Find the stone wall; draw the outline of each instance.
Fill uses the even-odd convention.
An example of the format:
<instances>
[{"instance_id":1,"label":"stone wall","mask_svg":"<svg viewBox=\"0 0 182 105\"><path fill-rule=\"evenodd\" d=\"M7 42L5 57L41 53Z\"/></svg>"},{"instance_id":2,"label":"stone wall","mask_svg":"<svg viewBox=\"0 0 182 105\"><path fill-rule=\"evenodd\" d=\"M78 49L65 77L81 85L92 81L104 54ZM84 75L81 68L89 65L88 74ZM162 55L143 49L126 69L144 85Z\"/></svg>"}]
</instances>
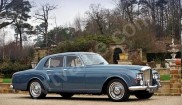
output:
<instances>
[{"instance_id":1,"label":"stone wall","mask_svg":"<svg viewBox=\"0 0 182 105\"><path fill-rule=\"evenodd\" d=\"M171 76L170 83L170 94L173 95L181 95L182 94L181 91L182 93L181 88L181 66L173 65L174 66L170 66L170 78Z\"/></svg>"},{"instance_id":2,"label":"stone wall","mask_svg":"<svg viewBox=\"0 0 182 105\"><path fill-rule=\"evenodd\" d=\"M162 87L160 88L159 89L155 94L155 95L162 96L169 96L170 94L170 80L162 81L161 79L161 83ZM154 69L158 71L160 75L170 75L170 69L162 68L160 68L156 69L158 68Z\"/></svg>"},{"instance_id":3,"label":"stone wall","mask_svg":"<svg viewBox=\"0 0 182 105\"><path fill-rule=\"evenodd\" d=\"M26 91L22 91L11 89L10 86L12 84L8 83L0 83L0 94L4 93L2 94L6 93L4 94L9 93L29 93Z\"/></svg>"},{"instance_id":4,"label":"stone wall","mask_svg":"<svg viewBox=\"0 0 182 105\"><path fill-rule=\"evenodd\" d=\"M169 74L170 76L170 80L166 81L161 81L161 83L162 87L155 93L155 95L162 96L162 95L173 96L178 96L182 95L182 86L181 88L182 84L181 71L181 66L177 65L173 65L168 69L159 69L157 70L160 74L161 75Z\"/></svg>"},{"instance_id":5,"label":"stone wall","mask_svg":"<svg viewBox=\"0 0 182 105\"><path fill-rule=\"evenodd\" d=\"M0 83L0 93L14 93L16 92L12 89L10 89L10 84L2 83Z\"/></svg>"}]
</instances>

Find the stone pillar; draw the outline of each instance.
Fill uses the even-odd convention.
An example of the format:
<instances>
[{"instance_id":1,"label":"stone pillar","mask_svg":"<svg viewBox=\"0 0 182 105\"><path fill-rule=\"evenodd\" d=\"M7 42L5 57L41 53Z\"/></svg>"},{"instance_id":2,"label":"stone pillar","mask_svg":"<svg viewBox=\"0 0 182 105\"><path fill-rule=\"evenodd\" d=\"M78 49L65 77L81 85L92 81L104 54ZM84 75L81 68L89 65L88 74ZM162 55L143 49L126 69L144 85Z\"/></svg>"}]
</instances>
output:
<instances>
[{"instance_id":1,"label":"stone pillar","mask_svg":"<svg viewBox=\"0 0 182 105\"><path fill-rule=\"evenodd\" d=\"M161 80L160 82L162 86L163 87L158 88L160 89L155 93L155 95L160 96L170 96L170 89L171 91L170 86L170 80ZM158 72L161 76L166 75L170 75L170 69L166 68L155 68L156 72L157 70Z\"/></svg>"},{"instance_id":2,"label":"stone pillar","mask_svg":"<svg viewBox=\"0 0 182 105\"><path fill-rule=\"evenodd\" d=\"M170 95L175 96L180 96L182 94L181 91L182 93L181 82L181 65L170 65L170 78L171 76L170 81Z\"/></svg>"}]
</instances>

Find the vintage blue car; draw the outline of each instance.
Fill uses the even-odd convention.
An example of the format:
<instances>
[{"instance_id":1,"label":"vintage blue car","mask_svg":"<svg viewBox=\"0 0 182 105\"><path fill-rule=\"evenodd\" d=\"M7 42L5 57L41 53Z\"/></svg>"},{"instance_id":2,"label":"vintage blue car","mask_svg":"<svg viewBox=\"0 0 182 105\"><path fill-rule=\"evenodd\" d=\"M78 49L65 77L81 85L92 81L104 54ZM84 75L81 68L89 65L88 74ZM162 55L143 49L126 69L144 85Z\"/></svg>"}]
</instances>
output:
<instances>
[{"instance_id":1,"label":"vintage blue car","mask_svg":"<svg viewBox=\"0 0 182 105\"><path fill-rule=\"evenodd\" d=\"M147 99L151 97L154 93L160 86L160 77L158 73L154 70L147 66L127 65L119 65L109 64L103 57L98 54L90 52L68 52L66 53L62 53L50 55L43 58L34 69L27 70L14 73L12 77L12 87L17 90L28 91L30 95L33 99L44 98L47 93L56 93L60 94L64 98L71 98L75 94L94 94L96 95L107 94L109 98L113 101L126 101L130 95L134 95L140 99Z\"/></svg>"}]
</instances>

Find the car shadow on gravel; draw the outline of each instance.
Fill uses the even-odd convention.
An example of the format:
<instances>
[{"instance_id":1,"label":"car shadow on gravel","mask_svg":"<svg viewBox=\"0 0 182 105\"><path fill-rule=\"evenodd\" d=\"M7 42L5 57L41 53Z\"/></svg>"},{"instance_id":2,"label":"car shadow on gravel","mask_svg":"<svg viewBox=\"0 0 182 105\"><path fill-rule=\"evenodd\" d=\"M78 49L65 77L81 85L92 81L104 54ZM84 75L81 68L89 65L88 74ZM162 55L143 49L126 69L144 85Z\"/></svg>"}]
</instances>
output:
<instances>
[{"instance_id":1,"label":"car shadow on gravel","mask_svg":"<svg viewBox=\"0 0 182 105\"><path fill-rule=\"evenodd\" d=\"M20 97L17 99L24 99L39 100L62 100L67 101L65 100L72 101L105 101L112 102L108 99L110 98L104 97L105 98L101 97L87 97L89 96L85 97L84 96L82 97L76 97L76 96L69 99L65 99L60 96L61 97L50 97L48 96L43 99L33 99L27 96L28 97ZM141 102L148 101L155 100L151 98L152 99L147 99L143 100L135 98L131 97L133 98L129 98L129 100L125 102L138 102L143 101Z\"/></svg>"}]
</instances>

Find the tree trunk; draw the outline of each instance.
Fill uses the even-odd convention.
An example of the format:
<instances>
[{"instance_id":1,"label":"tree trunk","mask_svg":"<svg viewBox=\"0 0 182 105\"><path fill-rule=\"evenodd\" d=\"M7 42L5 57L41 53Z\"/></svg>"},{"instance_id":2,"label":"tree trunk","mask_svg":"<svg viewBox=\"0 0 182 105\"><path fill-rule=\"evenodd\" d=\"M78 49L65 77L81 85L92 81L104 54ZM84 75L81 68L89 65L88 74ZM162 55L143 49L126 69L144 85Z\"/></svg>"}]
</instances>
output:
<instances>
[{"instance_id":1,"label":"tree trunk","mask_svg":"<svg viewBox=\"0 0 182 105\"><path fill-rule=\"evenodd\" d=\"M4 0L1 0L0 8L0 12L1 12L4 4Z\"/></svg>"},{"instance_id":2,"label":"tree trunk","mask_svg":"<svg viewBox=\"0 0 182 105\"><path fill-rule=\"evenodd\" d=\"M18 33L20 37L19 45L20 43L19 47L20 45L20 50L22 50L22 32L21 27L18 23L16 20L16 27L18 31L17 35Z\"/></svg>"},{"instance_id":3,"label":"tree trunk","mask_svg":"<svg viewBox=\"0 0 182 105\"><path fill-rule=\"evenodd\" d=\"M22 50L22 46L23 48L22 43L22 32L21 31L19 32L20 38L20 50Z\"/></svg>"}]
</instances>

